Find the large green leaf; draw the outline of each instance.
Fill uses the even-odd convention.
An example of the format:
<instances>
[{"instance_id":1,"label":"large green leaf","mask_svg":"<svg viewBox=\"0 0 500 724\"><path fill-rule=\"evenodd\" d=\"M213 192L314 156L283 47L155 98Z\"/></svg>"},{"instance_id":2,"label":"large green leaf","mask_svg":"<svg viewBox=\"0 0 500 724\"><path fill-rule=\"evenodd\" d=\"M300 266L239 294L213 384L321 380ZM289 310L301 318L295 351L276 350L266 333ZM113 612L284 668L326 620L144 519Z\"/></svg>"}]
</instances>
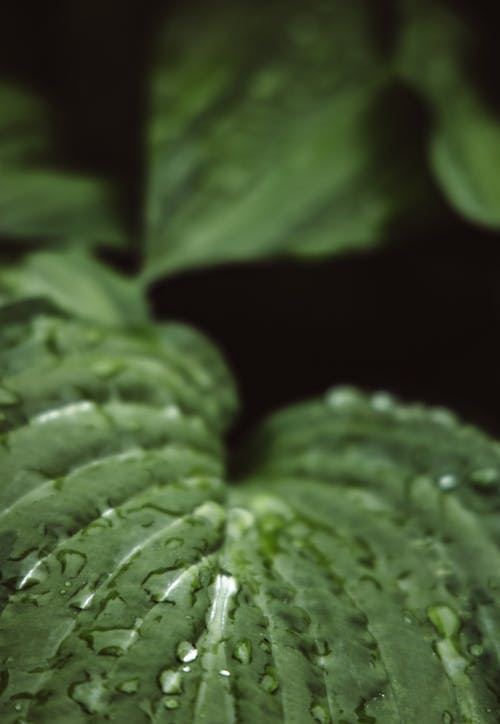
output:
<instances>
[{"instance_id":1,"label":"large green leaf","mask_svg":"<svg viewBox=\"0 0 500 724\"><path fill-rule=\"evenodd\" d=\"M474 85L465 65L465 58L474 40L463 18L452 9L428 0L406 0L402 5L403 28L399 40L398 58L399 70L403 78L415 86L430 104L434 119L434 127L430 143L430 160L437 179L449 201L460 212L472 220L496 228L500 227L500 117L487 107Z\"/></svg>"},{"instance_id":2,"label":"large green leaf","mask_svg":"<svg viewBox=\"0 0 500 724\"><path fill-rule=\"evenodd\" d=\"M108 183L102 179L62 170L57 163L57 149L54 122L45 104L30 92L21 90L11 85L0 83L0 209L0 235L16 239L20 242L45 240L53 243L64 242L68 236L80 235L88 237L89 242L115 244L122 241L123 233L116 215L115 199Z\"/></svg>"},{"instance_id":3,"label":"large green leaf","mask_svg":"<svg viewBox=\"0 0 500 724\"><path fill-rule=\"evenodd\" d=\"M412 198L414 204L420 196L407 150L383 141L383 129L393 124L390 106L383 117L375 112L381 95L388 87L389 72L377 45L370 6L365 2L346 3L337 2L306 5L297 2L192 4L173 13L160 39L152 87L152 105L149 135L149 171L146 218L147 229L145 274L148 279L184 268L283 253L314 255L369 246L380 240L385 225Z\"/></svg>"},{"instance_id":4,"label":"large green leaf","mask_svg":"<svg viewBox=\"0 0 500 724\"><path fill-rule=\"evenodd\" d=\"M16 263L4 264L0 272L0 299L7 301L34 295L51 299L60 307L75 316L90 319L111 325L128 325L147 321L148 315L142 287L134 277L130 279L120 275L101 263L84 247L80 245L56 252L44 251L29 254Z\"/></svg>"},{"instance_id":5,"label":"large green leaf","mask_svg":"<svg viewBox=\"0 0 500 724\"><path fill-rule=\"evenodd\" d=\"M233 384L218 355L202 338L186 329L168 325L128 333L68 319L40 303L26 301L4 308L1 319L0 364L4 374L0 394L4 431L0 448L0 485L2 706L4 722L152 721L197 722L277 722L492 723L498 720L500 629L498 561L500 447L475 430L459 425L448 412L397 405L385 394L369 398L349 390L335 390L323 400L294 407L269 420L248 445L240 463L245 479L235 486L223 485L224 461L220 437L234 406Z\"/></svg>"}]
</instances>

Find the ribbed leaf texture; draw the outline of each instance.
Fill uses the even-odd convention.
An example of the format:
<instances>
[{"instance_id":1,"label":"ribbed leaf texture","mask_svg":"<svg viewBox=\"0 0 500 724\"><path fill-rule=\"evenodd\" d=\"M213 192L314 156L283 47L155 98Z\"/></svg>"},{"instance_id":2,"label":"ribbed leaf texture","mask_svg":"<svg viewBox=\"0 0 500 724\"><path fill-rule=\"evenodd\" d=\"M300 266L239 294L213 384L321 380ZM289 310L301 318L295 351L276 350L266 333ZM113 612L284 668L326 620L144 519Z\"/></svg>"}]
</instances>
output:
<instances>
[{"instance_id":1,"label":"ribbed leaf texture","mask_svg":"<svg viewBox=\"0 0 500 724\"><path fill-rule=\"evenodd\" d=\"M246 723L362 722L494 724L500 716L498 693L500 626L499 593L499 446L478 431L458 424L449 412L398 404L385 394L368 397L350 389L336 389L321 400L297 406L271 417L246 445L239 459L240 481L227 486L221 437L235 406L232 380L216 351L199 335L177 324L123 331L65 317L40 301L13 304L2 311L0 363L4 374L0 391L3 431L0 450L0 479L2 722L77 722L82 721Z\"/></svg>"}]
</instances>

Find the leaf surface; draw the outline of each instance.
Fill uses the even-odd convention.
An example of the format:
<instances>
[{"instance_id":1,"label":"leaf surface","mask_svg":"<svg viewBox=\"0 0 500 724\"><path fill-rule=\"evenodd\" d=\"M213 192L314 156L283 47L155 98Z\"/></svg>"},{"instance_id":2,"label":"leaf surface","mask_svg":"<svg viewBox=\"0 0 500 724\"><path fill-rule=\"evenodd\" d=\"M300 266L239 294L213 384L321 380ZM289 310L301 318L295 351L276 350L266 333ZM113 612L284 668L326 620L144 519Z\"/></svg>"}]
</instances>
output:
<instances>
[{"instance_id":1,"label":"leaf surface","mask_svg":"<svg viewBox=\"0 0 500 724\"><path fill-rule=\"evenodd\" d=\"M0 450L1 631L3 721L74 722L93 720L201 722L428 722L432 724L457 721L492 724L498 719L497 683L500 651L498 482L500 467L500 447L475 430L458 424L449 412L399 405L386 395L367 396L338 388L323 399L294 407L270 418L247 444L240 460L241 481L226 486L222 435L234 408L234 386L219 356L200 336L176 324L125 331L71 319L40 303L26 301L2 310L0 361L3 372L0 401L4 424Z\"/></svg>"},{"instance_id":2,"label":"leaf surface","mask_svg":"<svg viewBox=\"0 0 500 724\"><path fill-rule=\"evenodd\" d=\"M441 4L409 0L402 5L403 27L399 41L398 62L401 75L419 91L430 105L434 126L429 146L429 156L436 178L448 200L454 208L472 221L494 228L500 228L500 118L487 104L474 84L465 62L474 40L464 18Z\"/></svg>"},{"instance_id":3,"label":"leaf surface","mask_svg":"<svg viewBox=\"0 0 500 724\"><path fill-rule=\"evenodd\" d=\"M377 46L369 4L336 2L306 7L298 3L253 4L247 1L236 6L220 2L207 6L196 4L171 16L159 41L153 82L149 142L145 278L151 279L180 269L278 254L316 255L375 245L387 223L409 202L405 187L413 184L407 151L394 147L394 137L388 149L378 136L392 119L374 118L376 106L389 84L390 72ZM420 198L421 189L412 188L413 196Z\"/></svg>"},{"instance_id":4,"label":"leaf surface","mask_svg":"<svg viewBox=\"0 0 500 724\"><path fill-rule=\"evenodd\" d=\"M71 315L100 322L111 326L144 323L149 319L142 288L138 281L133 278L126 278L101 263L83 246L76 246L55 252L46 250L25 255L19 262L4 265L0 272L0 297L7 301L35 296L48 298Z\"/></svg>"},{"instance_id":5,"label":"leaf surface","mask_svg":"<svg viewBox=\"0 0 500 724\"><path fill-rule=\"evenodd\" d=\"M122 242L124 234L115 212L115 200L108 181L91 176L64 171L58 161L59 150L55 138L55 127L54 120L45 103L31 92L0 82L0 106L2 110L0 121L0 235L10 239L15 239L18 244L38 242L64 243L68 237L80 235L95 245L99 243L115 245Z\"/></svg>"}]
</instances>

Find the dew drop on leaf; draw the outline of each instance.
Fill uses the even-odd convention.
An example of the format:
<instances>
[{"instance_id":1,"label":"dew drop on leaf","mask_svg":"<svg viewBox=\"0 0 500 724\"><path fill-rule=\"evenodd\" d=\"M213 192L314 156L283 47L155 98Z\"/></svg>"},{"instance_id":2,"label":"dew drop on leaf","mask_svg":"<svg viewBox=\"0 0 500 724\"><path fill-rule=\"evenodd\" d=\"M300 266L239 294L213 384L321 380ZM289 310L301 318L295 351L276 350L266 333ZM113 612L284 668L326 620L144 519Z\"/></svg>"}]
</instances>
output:
<instances>
[{"instance_id":1,"label":"dew drop on leaf","mask_svg":"<svg viewBox=\"0 0 500 724\"><path fill-rule=\"evenodd\" d=\"M461 623L459 618L455 612L449 607L445 605L439 605L429 608L428 613L429 618L439 634L445 638L451 638L458 633Z\"/></svg>"},{"instance_id":2,"label":"dew drop on leaf","mask_svg":"<svg viewBox=\"0 0 500 724\"><path fill-rule=\"evenodd\" d=\"M137 692L139 688L139 679L133 679L122 682L117 688L120 691L127 694L133 694Z\"/></svg>"},{"instance_id":3,"label":"dew drop on leaf","mask_svg":"<svg viewBox=\"0 0 500 724\"><path fill-rule=\"evenodd\" d=\"M249 641L243 640L237 643L232 656L243 664L248 664L251 660L251 645Z\"/></svg>"},{"instance_id":4,"label":"dew drop on leaf","mask_svg":"<svg viewBox=\"0 0 500 724\"><path fill-rule=\"evenodd\" d=\"M181 693L182 689L182 677L180 672L172 670L165 670L160 673L159 681L161 690L166 694L174 694Z\"/></svg>"},{"instance_id":5,"label":"dew drop on leaf","mask_svg":"<svg viewBox=\"0 0 500 724\"><path fill-rule=\"evenodd\" d=\"M183 641L178 644L176 651L178 658L182 661L187 663L195 660L198 655L198 651L195 646L191 643L187 641Z\"/></svg>"},{"instance_id":6,"label":"dew drop on leaf","mask_svg":"<svg viewBox=\"0 0 500 724\"><path fill-rule=\"evenodd\" d=\"M73 578L79 575L87 563L87 556L79 551L73 550L66 550L68 551L63 551L57 554L57 558L61 566L61 572L69 578ZM71 585L70 582L66 582L65 585Z\"/></svg>"},{"instance_id":7,"label":"dew drop on leaf","mask_svg":"<svg viewBox=\"0 0 500 724\"><path fill-rule=\"evenodd\" d=\"M102 679L100 677L95 679L89 678L86 681L73 683L69 688L69 695L86 713L97 714L103 711L104 705L104 699L106 692Z\"/></svg>"},{"instance_id":8,"label":"dew drop on leaf","mask_svg":"<svg viewBox=\"0 0 500 724\"><path fill-rule=\"evenodd\" d=\"M330 724L331 718L328 712L325 707L320 704L314 704L311 708L311 714L314 720L320 724Z\"/></svg>"},{"instance_id":9,"label":"dew drop on leaf","mask_svg":"<svg viewBox=\"0 0 500 724\"><path fill-rule=\"evenodd\" d=\"M381 412L387 412L393 409L395 405L395 401L392 395L386 392L378 392L373 394L371 398L371 405L376 411Z\"/></svg>"},{"instance_id":10,"label":"dew drop on leaf","mask_svg":"<svg viewBox=\"0 0 500 724\"><path fill-rule=\"evenodd\" d=\"M279 686L278 679L275 672L270 668L268 668L265 674L262 678L260 682L260 686L268 693L272 693L276 692Z\"/></svg>"},{"instance_id":11,"label":"dew drop on leaf","mask_svg":"<svg viewBox=\"0 0 500 724\"><path fill-rule=\"evenodd\" d=\"M93 588L88 585L90 584L86 584L81 588L72 596L70 605L75 608L82 610L89 608L95 596L95 592Z\"/></svg>"},{"instance_id":12,"label":"dew drop on leaf","mask_svg":"<svg viewBox=\"0 0 500 724\"><path fill-rule=\"evenodd\" d=\"M479 644L474 644L470 645L469 650L470 654L475 657L480 657L483 653L483 647Z\"/></svg>"},{"instance_id":13,"label":"dew drop on leaf","mask_svg":"<svg viewBox=\"0 0 500 724\"><path fill-rule=\"evenodd\" d=\"M452 490L457 486L458 482L456 476L452 474L446 474L439 477L438 482L438 487L444 492Z\"/></svg>"},{"instance_id":14,"label":"dew drop on leaf","mask_svg":"<svg viewBox=\"0 0 500 724\"><path fill-rule=\"evenodd\" d=\"M181 416L181 411L177 406L173 404L169 404L163 409L163 414L167 419L172 420L178 420Z\"/></svg>"},{"instance_id":15,"label":"dew drop on leaf","mask_svg":"<svg viewBox=\"0 0 500 724\"><path fill-rule=\"evenodd\" d=\"M331 407L335 409L347 409L352 408L358 405L362 399L358 391L353 388L347 387L336 387L326 393L325 402Z\"/></svg>"}]
</instances>

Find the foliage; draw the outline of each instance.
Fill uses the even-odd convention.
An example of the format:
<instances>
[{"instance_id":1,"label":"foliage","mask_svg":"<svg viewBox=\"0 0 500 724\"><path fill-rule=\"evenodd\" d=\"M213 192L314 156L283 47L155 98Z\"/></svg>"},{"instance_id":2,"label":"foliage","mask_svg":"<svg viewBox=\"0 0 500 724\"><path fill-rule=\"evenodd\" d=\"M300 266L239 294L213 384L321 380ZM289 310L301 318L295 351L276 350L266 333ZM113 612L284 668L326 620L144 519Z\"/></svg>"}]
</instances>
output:
<instances>
[{"instance_id":1,"label":"foliage","mask_svg":"<svg viewBox=\"0 0 500 724\"><path fill-rule=\"evenodd\" d=\"M498 640L495 568L497 558L500 449L477 431L457 424L449 412L397 405L387 394L368 398L350 389L334 389L323 401L307 403L281 413L265 424L242 454L240 483L226 486L221 431L235 403L227 370L205 341L173 326L125 332L67 318L33 303L4 308L2 331L2 480L2 650L9 654L2 674L5 721L85 721L89 715L131 721L163 720L166 714L175 721L360 721L443 721L494 722Z\"/></svg>"},{"instance_id":2,"label":"foliage","mask_svg":"<svg viewBox=\"0 0 500 724\"><path fill-rule=\"evenodd\" d=\"M215 344L184 323L153 320L146 299L150 282L188 268L280 255L311 257L367 248L390 239L400 223L413 224L423 207L429 223L443 212L443 200L473 223L499 228L499 116L465 70L471 40L466 19L443 3L405 1L391 7L396 23L392 43L383 42L370 3L226 3L176 5L158 34L151 75L151 101L145 122L144 199L135 198L138 229L127 223L113 175L68 164L49 101L8 83L0 86L0 232L3 240L0 275L0 700L4 722L153 721L228 723L492 724L499 720L500 606L498 594L500 446L444 409L399 403L389 395L336 386L321 399L296 404L269 417L232 453L226 439L239 407L236 381Z\"/></svg>"}]
</instances>

